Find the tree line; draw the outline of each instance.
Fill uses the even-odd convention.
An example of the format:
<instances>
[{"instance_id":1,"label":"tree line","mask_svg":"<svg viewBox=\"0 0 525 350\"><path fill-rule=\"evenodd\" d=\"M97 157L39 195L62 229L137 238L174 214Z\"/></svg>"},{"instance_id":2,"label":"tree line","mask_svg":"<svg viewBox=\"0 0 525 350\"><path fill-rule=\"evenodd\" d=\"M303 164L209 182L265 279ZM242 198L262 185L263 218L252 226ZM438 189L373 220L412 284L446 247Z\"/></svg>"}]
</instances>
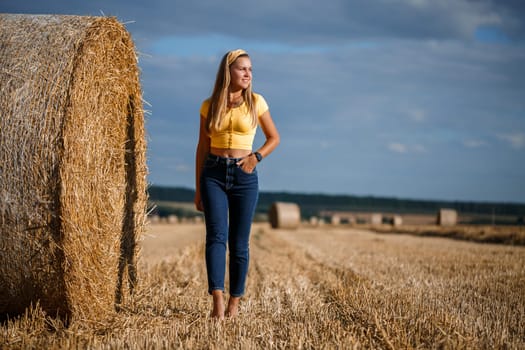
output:
<instances>
[{"instance_id":1,"label":"tree line","mask_svg":"<svg viewBox=\"0 0 525 350\"><path fill-rule=\"evenodd\" d=\"M406 213L434 213L441 208L451 208L463 213L491 215L492 214L525 217L525 203L508 203L464 201L420 200L389 197L318 194L295 193L285 192L272 192L260 191L257 213L267 213L272 203L279 201L297 203L301 208L301 214L305 217L316 215L323 210L344 211L371 211L392 212L401 214ZM167 202L193 202L194 190L181 187L152 186L148 189L150 202L162 201Z\"/></svg>"}]
</instances>

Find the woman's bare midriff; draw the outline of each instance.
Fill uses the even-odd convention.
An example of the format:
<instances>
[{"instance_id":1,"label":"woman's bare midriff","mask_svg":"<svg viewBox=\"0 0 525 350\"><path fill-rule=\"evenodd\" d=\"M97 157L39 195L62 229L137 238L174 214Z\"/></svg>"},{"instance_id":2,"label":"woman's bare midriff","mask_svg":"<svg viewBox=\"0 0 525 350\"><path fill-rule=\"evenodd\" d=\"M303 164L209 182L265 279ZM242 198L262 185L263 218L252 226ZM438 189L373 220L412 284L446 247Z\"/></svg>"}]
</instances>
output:
<instances>
[{"instance_id":1,"label":"woman's bare midriff","mask_svg":"<svg viewBox=\"0 0 525 350\"><path fill-rule=\"evenodd\" d=\"M241 158L247 156L252 153L250 150L238 149L227 149L211 147L210 149L210 153L214 155L226 158Z\"/></svg>"}]
</instances>

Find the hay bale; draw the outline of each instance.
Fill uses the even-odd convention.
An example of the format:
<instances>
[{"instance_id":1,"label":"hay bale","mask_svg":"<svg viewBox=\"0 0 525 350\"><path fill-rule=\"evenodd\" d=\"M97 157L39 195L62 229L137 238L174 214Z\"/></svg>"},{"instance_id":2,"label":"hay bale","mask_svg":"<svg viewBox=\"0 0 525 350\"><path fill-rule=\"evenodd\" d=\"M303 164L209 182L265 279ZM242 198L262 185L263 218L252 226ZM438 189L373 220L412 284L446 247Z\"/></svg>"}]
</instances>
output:
<instances>
[{"instance_id":1,"label":"hay bale","mask_svg":"<svg viewBox=\"0 0 525 350\"><path fill-rule=\"evenodd\" d=\"M333 225L339 225L341 222L341 217L337 215L332 215L330 218L330 223Z\"/></svg>"},{"instance_id":2,"label":"hay bale","mask_svg":"<svg viewBox=\"0 0 525 350\"><path fill-rule=\"evenodd\" d=\"M346 217L344 223L351 224L349 225L354 225L356 224L356 220L355 216L351 215L353 216L350 216Z\"/></svg>"},{"instance_id":3,"label":"hay bale","mask_svg":"<svg viewBox=\"0 0 525 350\"><path fill-rule=\"evenodd\" d=\"M274 202L270 208L269 215L270 223L272 228L287 229L294 229L298 228L301 220L300 209L298 205L294 203L280 202Z\"/></svg>"},{"instance_id":4,"label":"hay bale","mask_svg":"<svg viewBox=\"0 0 525 350\"><path fill-rule=\"evenodd\" d=\"M383 218L382 214L378 213L373 213L371 214L370 215L370 223L373 225L381 225L383 220Z\"/></svg>"},{"instance_id":5,"label":"hay bale","mask_svg":"<svg viewBox=\"0 0 525 350\"><path fill-rule=\"evenodd\" d=\"M176 224L180 221L179 220L178 216L174 215L169 215L167 218L167 222L170 224Z\"/></svg>"},{"instance_id":6,"label":"hay bale","mask_svg":"<svg viewBox=\"0 0 525 350\"><path fill-rule=\"evenodd\" d=\"M0 202L0 314L17 315L36 300L48 314L65 317L69 320L101 320L110 314L122 298L123 289L132 288L135 281L136 242L144 228L146 201L146 174L144 124L137 60L132 39L125 29L115 18L45 15L22 15L0 14Z\"/></svg>"},{"instance_id":7,"label":"hay bale","mask_svg":"<svg viewBox=\"0 0 525 350\"><path fill-rule=\"evenodd\" d=\"M154 214L149 216L148 215L149 223L153 224L157 224L161 222L161 219L159 215Z\"/></svg>"},{"instance_id":8,"label":"hay bale","mask_svg":"<svg viewBox=\"0 0 525 350\"><path fill-rule=\"evenodd\" d=\"M389 224L395 227L401 226L403 223L403 219L401 215L393 215L391 216L387 216L383 217L383 223L385 224Z\"/></svg>"},{"instance_id":9,"label":"hay bale","mask_svg":"<svg viewBox=\"0 0 525 350\"><path fill-rule=\"evenodd\" d=\"M396 227L402 226L403 222L403 220L402 216L398 215L394 215L392 219L392 224L395 228Z\"/></svg>"},{"instance_id":10,"label":"hay bale","mask_svg":"<svg viewBox=\"0 0 525 350\"><path fill-rule=\"evenodd\" d=\"M457 211L453 209L441 209L438 211L437 218L437 224L441 226L453 226L457 224L457 217L458 219Z\"/></svg>"},{"instance_id":11,"label":"hay bale","mask_svg":"<svg viewBox=\"0 0 525 350\"><path fill-rule=\"evenodd\" d=\"M316 216L311 216L309 219L309 224L313 226L317 226L319 223L319 218Z\"/></svg>"}]
</instances>

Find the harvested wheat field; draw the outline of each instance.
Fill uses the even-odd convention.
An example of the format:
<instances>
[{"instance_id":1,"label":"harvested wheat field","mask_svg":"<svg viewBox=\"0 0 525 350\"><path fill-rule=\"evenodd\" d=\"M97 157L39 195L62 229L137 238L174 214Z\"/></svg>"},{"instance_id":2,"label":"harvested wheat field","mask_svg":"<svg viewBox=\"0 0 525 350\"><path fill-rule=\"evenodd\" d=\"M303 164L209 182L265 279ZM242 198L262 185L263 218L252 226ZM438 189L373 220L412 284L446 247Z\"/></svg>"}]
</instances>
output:
<instances>
[{"instance_id":1,"label":"harvested wheat field","mask_svg":"<svg viewBox=\"0 0 525 350\"><path fill-rule=\"evenodd\" d=\"M56 320L44 317L38 308L34 308L22 318L5 322L1 328L0 340L6 348L186 348L225 349L342 348L407 349L421 348L516 349L525 348L525 247L475 243L435 237L375 233L367 230L348 227L299 228L292 231L271 229L269 224L257 224L253 227L247 293L242 301L239 318L216 323L208 317L212 300L206 294L203 241L205 227L201 224L181 224L177 225L150 225L143 240L138 283L134 300L111 320L90 329L76 322L66 329Z\"/></svg>"}]
</instances>

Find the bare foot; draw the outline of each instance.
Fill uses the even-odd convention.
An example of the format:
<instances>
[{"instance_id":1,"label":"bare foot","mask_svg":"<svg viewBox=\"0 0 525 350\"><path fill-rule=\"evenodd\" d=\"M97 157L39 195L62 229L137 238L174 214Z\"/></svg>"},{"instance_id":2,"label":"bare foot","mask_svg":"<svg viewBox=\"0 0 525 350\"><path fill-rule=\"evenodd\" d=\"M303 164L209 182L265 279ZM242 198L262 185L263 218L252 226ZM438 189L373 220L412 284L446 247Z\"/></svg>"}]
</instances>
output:
<instances>
[{"instance_id":1,"label":"bare foot","mask_svg":"<svg viewBox=\"0 0 525 350\"><path fill-rule=\"evenodd\" d=\"M213 303L213 309L210 315L213 318L217 320L224 320L225 307L224 303L223 292L220 290L214 290L212 291Z\"/></svg>"},{"instance_id":2,"label":"bare foot","mask_svg":"<svg viewBox=\"0 0 525 350\"><path fill-rule=\"evenodd\" d=\"M235 318L238 314L238 308L240 300L240 297L234 297L230 296L228 303L228 307L226 312L226 316L230 318Z\"/></svg>"}]
</instances>

